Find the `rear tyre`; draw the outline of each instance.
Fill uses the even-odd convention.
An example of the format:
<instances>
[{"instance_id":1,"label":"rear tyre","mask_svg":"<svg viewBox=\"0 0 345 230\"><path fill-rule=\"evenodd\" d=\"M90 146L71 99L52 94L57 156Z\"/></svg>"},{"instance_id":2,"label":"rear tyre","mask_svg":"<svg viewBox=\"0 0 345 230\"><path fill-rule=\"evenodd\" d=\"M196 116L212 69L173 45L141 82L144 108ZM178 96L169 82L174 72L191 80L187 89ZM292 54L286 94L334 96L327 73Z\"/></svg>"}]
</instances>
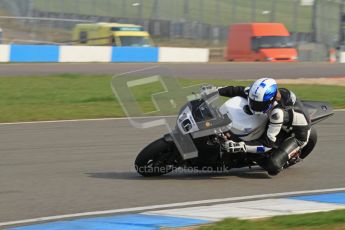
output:
<instances>
[{"instance_id":1,"label":"rear tyre","mask_svg":"<svg viewBox=\"0 0 345 230\"><path fill-rule=\"evenodd\" d=\"M316 129L312 127L311 130L311 131L308 143L307 144L301 151L301 153L300 158L303 159L305 158L311 153L315 146L317 142L317 133Z\"/></svg>"},{"instance_id":2,"label":"rear tyre","mask_svg":"<svg viewBox=\"0 0 345 230\"><path fill-rule=\"evenodd\" d=\"M147 146L140 152L135 161L135 168L137 172L143 176L147 177L158 176L171 172L176 164L176 154L174 151L174 145L165 141L163 138L162 138L153 142Z\"/></svg>"}]
</instances>

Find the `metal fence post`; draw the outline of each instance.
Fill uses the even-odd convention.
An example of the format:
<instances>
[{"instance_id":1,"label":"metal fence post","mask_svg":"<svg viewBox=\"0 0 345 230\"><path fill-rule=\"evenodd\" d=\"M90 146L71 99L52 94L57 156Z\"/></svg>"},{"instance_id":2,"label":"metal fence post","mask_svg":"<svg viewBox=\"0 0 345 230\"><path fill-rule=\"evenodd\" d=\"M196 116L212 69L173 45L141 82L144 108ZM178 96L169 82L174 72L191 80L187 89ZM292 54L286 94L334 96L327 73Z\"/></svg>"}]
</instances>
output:
<instances>
[{"instance_id":1,"label":"metal fence post","mask_svg":"<svg viewBox=\"0 0 345 230\"><path fill-rule=\"evenodd\" d=\"M317 25L316 18L317 20L317 14L316 9L317 11L318 0L314 0L314 2L312 8L312 18L311 29L312 39L311 37L312 42L316 42Z\"/></svg>"},{"instance_id":2,"label":"metal fence post","mask_svg":"<svg viewBox=\"0 0 345 230\"><path fill-rule=\"evenodd\" d=\"M221 17L220 4L220 0L216 0L216 9L215 16L216 18L215 23L218 25L220 25L221 21Z\"/></svg>"},{"instance_id":3,"label":"metal fence post","mask_svg":"<svg viewBox=\"0 0 345 230\"><path fill-rule=\"evenodd\" d=\"M297 38L298 28L298 23L299 11L298 13L299 7L299 0L294 0L293 3L293 9L292 26L294 34L293 40L296 42Z\"/></svg>"},{"instance_id":4,"label":"metal fence post","mask_svg":"<svg viewBox=\"0 0 345 230\"><path fill-rule=\"evenodd\" d=\"M251 3L251 21L254 22L256 21L256 0L252 0Z\"/></svg>"},{"instance_id":5,"label":"metal fence post","mask_svg":"<svg viewBox=\"0 0 345 230\"><path fill-rule=\"evenodd\" d=\"M96 15L97 15L96 10L98 9L94 8L94 0L90 0L89 3L89 8L90 6L89 11L88 13L86 10L85 14L92 15L90 14ZM94 14L93 13L94 11Z\"/></svg>"},{"instance_id":6,"label":"metal fence post","mask_svg":"<svg viewBox=\"0 0 345 230\"><path fill-rule=\"evenodd\" d=\"M199 20L202 24L204 21L204 0L199 0Z\"/></svg>"},{"instance_id":7,"label":"metal fence post","mask_svg":"<svg viewBox=\"0 0 345 230\"><path fill-rule=\"evenodd\" d=\"M43 10L44 8L43 12L42 12L44 17L48 17L48 9L49 3L46 1L43 5ZM48 25L52 24L50 22L49 21Z\"/></svg>"},{"instance_id":8,"label":"metal fence post","mask_svg":"<svg viewBox=\"0 0 345 230\"><path fill-rule=\"evenodd\" d=\"M271 4L271 8L270 21L273 22L276 20L276 0L272 0Z\"/></svg>"},{"instance_id":9,"label":"metal fence post","mask_svg":"<svg viewBox=\"0 0 345 230\"><path fill-rule=\"evenodd\" d=\"M54 39L54 29L56 25L54 21L48 21L49 29L48 27L49 39L51 41L55 40ZM65 2L64 0L62 3L63 4L62 7L62 12L65 8L64 6ZM49 9L53 8L52 7L52 2L50 1L49 5ZM60 17L63 16L60 12ZM50 17L49 14L48 12L48 17Z\"/></svg>"},{"instance_id":10,"label":"metal fence post","mask_svg":"<svg viewBox=\"0 0 345 230\"><path fill-rule=\"evenodd\" d=\"M344 44L345 37L344 34L345 24L344 22L345 16L344 12L345 8L345 0L341 0L340 2L339 13L339 21L340 19L339 26L339 30L338 46L343 46Z\"/></svg>"},{"instance_id":11,"label":"metal fence post","mask_svg":"<svg viewBox=\"0 0 345 230\"><path fill-rule=\"evenodd\" d=\"M100 8L98 7L97 2L96 0L93 0L92 4L93 2L92 7L93 5L93 12L94 10L96 17L97 15L101 16L102 14L102 12L100 12ZM98 11L98 12L97 14L95 9L99 10Z\"/></svg>"},{"instance_id":12,"label":"metal fence post","mask_svg":"<svg viewBox=\"0 0 345 230\"><path fill-rule=\"evenodd\" d=\"M232 6L231 13L232 11L231 15L232 15L231 19L231 23L236 23L237 19L236 18L237 14L236 16L237 10L237 0L232 0Z\"/></svg>"},{"instance_id":13,"label":"metal fence post","mask_svg":"<svg viewBox=\"0 0 345 230\"><path fill-rule=\"evenodd\" d=\"M184 0L183 9L184 14L184 18L187 22L189 19L189 0Z\"/></svg>"},{"instance_id":14,"label":"metal fence post","mask_svg":"<svg viewBox=\"0 0 345 230\"><path fill-rule=\"evenodd\" d=\"M138 18L139 20L143 19L143 5L142 7L143 3L143 0L139 0L138 3L139 4L138 7Z\"/></svg>"},{"instance_id":15,"label":"metal fence post","mask_svg":"<svg viewBox=\"0 0 345 230\"><path fill-rule=\"evenodd\" d=\"M151 19L159 19L160 17L159 10L160 12L159 1L160 0L155 0L153 4L153 6L151 14Z\"/></svg>"},{"instance_id":16,"label":"metal fence post","mask_svg":"<svg viewBox=\"0 0 345 230\"><path fill-rule=\"evenodd\" d=\"M30 36L32 40L37 40L37 30L38 26L37 26L39 22L38 20L32 20L31 19L30 24L32 24L30 32ZM29 9L29 13L30 17L34 17L33 12L33 0L30 0L29 3L28 7Z\"/></svg>"},{"instance_id":17,"label":"metal fence post","mask_svg":"<svg viewBox=\"0 0 345 230\"><path fill-rule=\"evenodd\" d=\"M82 0L75 0L77 3L76 9L78 10L77 13L80 18L81 13L82 15L80 8L80 1Z\"/></svg>"},{"instance_id":18,"label":"metal fence post","mask_svg":"<svg viewBox=\"0 0 345 230\"><path fill-rule=\"evenodd\" d=\"M105 11L105 15L108 16L112 16L112 13L111 0L108 0L107 3L107 11Z\"/></svg>"},{"instance_id":19,"label":"metal fence post","mask_svg":"<svg viewBox=\"0 0 345 230\"><path fill-rule=\"evenodd\" d=\"M78 7L79 3L78 5L78 0L76 0L73 2L75 3L71 5L76 9L75 12L72 13L72 18L75 19L77 18L77 11Z\"/></svg>"},{"instance_id":20,"label":"metal fence post","mask_svg":"<svg viewBox=\"0 0 345 230\"><path fill-rule=\"evenodd\" d=\"M33 0L29 0L28 5L28 15L29 17L33 17Z\"/></svg>"},{"instance_id":21,"label":"metal fence post","mask_svg":"<svg viewBox=\"0 0 345 230\"><path fill-rule=\"evenodd\" d=\"M127 0L122 0L122 16L124 19L127 15Z\"/></svg>"}]
</instances>

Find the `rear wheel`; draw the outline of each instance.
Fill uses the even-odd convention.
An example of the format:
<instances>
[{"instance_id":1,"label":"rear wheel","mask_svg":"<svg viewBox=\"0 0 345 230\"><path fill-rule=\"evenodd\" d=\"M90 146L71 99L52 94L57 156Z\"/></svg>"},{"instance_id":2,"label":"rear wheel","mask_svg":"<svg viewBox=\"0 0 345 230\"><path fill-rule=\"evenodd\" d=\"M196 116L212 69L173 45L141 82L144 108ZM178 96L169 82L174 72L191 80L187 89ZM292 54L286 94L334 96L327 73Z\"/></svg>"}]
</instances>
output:
<instances>
[{"instance_id":1,"label":"rear wheel","mask_svg":"<svg viewBox=\"0 0 345 230\"><path fill-rule=\"evenodd\" d=\"M311 130L310 136L307 144L301 151L301 153L300 158L304 159L305 158L311 153L315 146L317 142L317 133L316 129L312 127Z\"/></svg>"},{"instance_id":2,"label":"rear wheel","mask_svg":"<svg viewBox=\"0 0 345 230\"><path fill-rule=\"evenodd\" d=\"M171 172L177 164L177 156L178 156L174 150L174 145L167 142L162 138L153 142L147 146L140 152L135 161L135 167L138 173L142 175L147 177L152 176L159 176Z\"/></svg>"}]
</instances>

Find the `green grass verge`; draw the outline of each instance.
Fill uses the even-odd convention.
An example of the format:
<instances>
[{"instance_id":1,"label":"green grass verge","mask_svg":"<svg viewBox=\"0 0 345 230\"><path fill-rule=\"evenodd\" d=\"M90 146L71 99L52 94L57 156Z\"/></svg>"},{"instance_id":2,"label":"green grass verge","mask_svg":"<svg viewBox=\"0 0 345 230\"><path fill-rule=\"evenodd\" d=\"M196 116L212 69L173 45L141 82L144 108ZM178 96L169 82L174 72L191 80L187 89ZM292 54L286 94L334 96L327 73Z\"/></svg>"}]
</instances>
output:
<instances>
[{"instance_id":1,"label":"green grass verge","mask_svg":"<svg viewBox=\"0 0 345 230\"><path fill-rule=\"evenodd\" d=\"M227 219L212 225L198 228L201 230L229 230L227 229L236 230L277 230L275 229L284 230L319 230L323 229L332 230L336 230L345 229L345 210L337 210L335 211L326 212L322 212L307 214L298 215L280 216L266 219L258 220L249 220Z\"/></svg>"},{"instance_id":2,"label":"green grass verge","mask_svg":"<svg viewBox=\"0 0 345 230\"><path fill-rule=\"evenodd\" d=\"M87 75L66 74L61 75L38 77L0 77L0 122L30 121L45 120L68 119L94 118L117 117L125 116L122 109L112 93L110 85L111 80L111 76L107 75ZM344 87L334 86L304 85L280 85L293 90L301 99L320 100L329 101L336 108L345 108L345 92ZM132 93L136 99L137 104L143 113L149 113L154 111L154 105L151 100L151 94L161 92L163 88L158 84L149 84L144 87L136 87L132 88ZM179 81L183 86L195 84L208 83L220 86L229 85L248 85L249 82L245 81L209 80L205 81L197 80L186 80L184 79ZM166 111L163 113L177 113L179 106L173 111Z\"/></svg>"}]
</instances>

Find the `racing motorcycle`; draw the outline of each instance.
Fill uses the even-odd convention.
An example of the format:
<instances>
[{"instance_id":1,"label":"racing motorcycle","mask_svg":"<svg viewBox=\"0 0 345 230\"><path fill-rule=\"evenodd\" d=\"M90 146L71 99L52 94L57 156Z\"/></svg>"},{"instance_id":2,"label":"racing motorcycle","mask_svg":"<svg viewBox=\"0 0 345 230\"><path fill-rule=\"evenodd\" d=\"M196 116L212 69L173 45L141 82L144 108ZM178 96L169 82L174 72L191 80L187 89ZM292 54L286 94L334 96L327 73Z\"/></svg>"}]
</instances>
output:
<instances>
[{"instance_id":1,"label":"racing motorcycle","mask_svg":"<svg viewBox=\"0 0 345 230\"><path fill-rule=\"evenodd\" d=\"M180 168L203 170L221 171L244 167L259 166L270 155L270 151L263 153L249 153L242 151L234 152L230 152L224 147L224 143L229 140L237 141L249 141L259 139L264 133L266 129L268 121L267 115L263 114L257 114L253 115L250 110L246 99L241 97L234 97L223 102L218 92L214 86L203 86L200 93L197 98L186 103L181 109L177 117L175 128L169 133L145 147L138 155L135 161L135 167L138 173L144 176L159 176L170 172ZM308 156L313 149L317 141L317 133L314 125L319 122L333 115L332 109L328 102L310 101L302 101L310 116L312 127L310 137L306 146L286 162L284 168L290 167ZM283 136L287 137L291 135L291 129L284 129Z\"/></svg>"}]
</instances>

